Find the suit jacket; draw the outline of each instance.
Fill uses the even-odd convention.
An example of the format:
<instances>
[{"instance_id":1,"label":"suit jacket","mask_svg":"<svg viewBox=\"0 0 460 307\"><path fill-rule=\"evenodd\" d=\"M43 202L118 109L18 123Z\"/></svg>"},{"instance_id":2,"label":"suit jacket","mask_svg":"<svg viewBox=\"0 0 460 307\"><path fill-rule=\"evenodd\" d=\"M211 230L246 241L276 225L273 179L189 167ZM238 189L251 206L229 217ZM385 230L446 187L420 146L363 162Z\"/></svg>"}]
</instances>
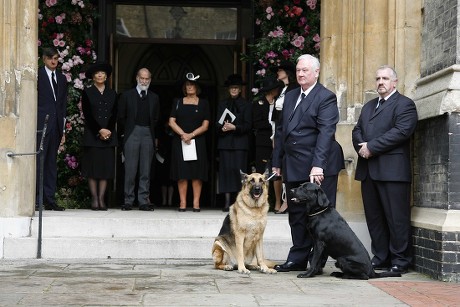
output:
<instances>
[{"instance_id":1,"label":"suit jacket","mask_svg":"<svg viewBox=\"0 0 460 307\"><path fill-rule=\"evenodd\" d=\"M217 147L220 151L222 149L239 150L249 150L249 134L252 130L251 107L252 107L251 103L239 96L237 99L233 99L229 98L219 103L217 113L216 126L218 137L218 143ZM226 108L231 108L232 103L234 103L232 112L236 117L232 123L236 126L236 130L228 132L222 132L223 125L218 122L223 113Z\"/></svg>"},{"instance_id":2,"label":"suit jacket","mask_svg":"<svg viewBox=\"0 0 460 307\"><path fill-rule=\"evenodd\" d=\"M56 70L55 73L58 87L56 100L54 97L53 89L44 66L38 69L38 78L37 83L38 99L37 122L37 130L42 130L43 128L46 115L49 115L48 125L47 126L47 133L53 132L57 132L60 137L62 137L64 129L64 119L66 115L67 98L68 94L67 79L60 71Z\"/></svg>"},{"instance_id":3,"label":"suit jacket","mask_svg":"<svg viewBox=\"0 0 460 307\"><path fill-rule=\"evenodd\" d=\"M336 95L318 82L308 95L300 103L291 117L298 98L301 92L300 88L294 89L286 94L279 124L276 129L272 166L281 168L284 180L288 182L307 181L312 167L322 167L325 176L337 175L344 166L344 162L342 148L335 139L336 124L339 120L339 115Z\"/></svg>"},{"instance_id":4,"label":"suit jacket","mask_svg":"<svg viewBox=\"0 0 460 307\"><path fill-rule=\"evenodd\" d=\"M82 109L85 119L85 125L83 137L83 146L106 147L112 147L117 145L118 140L115 128L117 117L117 113L116 92L113 90L107 87L102 95L95 86L90 86L83 91L82 98ZM99 132L102 128L109 129L112 133L110 139L105 141L99 138Z\"/></svg>"},{"instance_id":5,"label":"suit jacket","mask_svg":"<svg viewBox=\"0 0 460 307\"><path fill-rule=\"evenodd\" d=\"M360 148L359 143L367 142L367 146L372 154L372 158L366 159L359 157L358 159L355 180L364 180L368 173L373 180L411 182L410 139L415 130L418 118L417 112L415 104L412 100L396 91L392 96L375 111L379 98L371 100L363 106L360 116L357 123L352 132L352 139L354 148L358 152Z\"/></svg>"},{"instance_id":6,"label":"suit jacket","mask_svg":"<svg viewBox=\"0 0 460 307\"><path fill-rule=\"evenodd\" d=\"M137 111L137 103L139 96L139 94L136 88L134 88L127 91L122 94L119 101L118 122L118 133L125 141L134 130ZM149 90L145 99L149 103L150 117L150 129L152 137L153 142L155 142L155 128L157 124L159 117L160 104L158 95Z\"/></svg>"}]
</instances>

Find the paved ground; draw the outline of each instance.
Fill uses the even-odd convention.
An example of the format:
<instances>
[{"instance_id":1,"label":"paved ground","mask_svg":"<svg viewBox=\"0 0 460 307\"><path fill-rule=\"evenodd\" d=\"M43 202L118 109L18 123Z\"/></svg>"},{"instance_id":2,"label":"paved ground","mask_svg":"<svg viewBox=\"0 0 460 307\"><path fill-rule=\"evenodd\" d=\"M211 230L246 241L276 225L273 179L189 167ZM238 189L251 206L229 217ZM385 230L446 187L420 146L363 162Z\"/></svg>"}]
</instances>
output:
<instances>
[{"instance_id":1,"label":"paved ground","mask_svg":"<svg viewBox=\"0 0 460 307\"><path fill-rule=\"evenodd\" d=\"M328 263L324 275L309 279L298 279L295 272L266 275L255 271L248 275L241 275L236 272L226 272L213 269L211 261L177 260L163 260L149 261L108 259L103 261L85 260L0 260L0 306L193 306L382 306L460 306L460 285L434 281L423 275L413 272L406 274L401 278L389 278L369 281L341 280L327 275L334 270L332 263Z\"/></svg>"}]
</instances>

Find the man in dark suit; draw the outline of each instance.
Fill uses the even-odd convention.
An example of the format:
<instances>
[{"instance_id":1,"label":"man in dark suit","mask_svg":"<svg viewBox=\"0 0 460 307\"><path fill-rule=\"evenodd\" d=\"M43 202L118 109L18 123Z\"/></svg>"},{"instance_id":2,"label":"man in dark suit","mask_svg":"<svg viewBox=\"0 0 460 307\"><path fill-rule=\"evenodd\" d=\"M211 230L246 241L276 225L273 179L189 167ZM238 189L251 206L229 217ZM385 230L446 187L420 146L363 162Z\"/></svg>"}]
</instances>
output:
<instances>
[{"instance_id":1,"label":"man in dark suit","mask_svg":"<svg viewBox=\"0 0 460 307\"><path fill-rule=\"evenodd\" d=\"M139 205L139 210L148 211L154 210L150 205L149 191L150 193L150 178L152 161L155 150L155 135L154 130L159 118L159 114L160 104L158 95L148 90L151 80L151 74L149 70L145 68L141 68L138 72L136 78L137 86L121 95L119 105L118 122L119 133L123 139L123 152L125 159L124 205L122 206L122 210L131 210L135 199L134 193L136 176L139 169L139 180L137 198Z\"/></svg>"},{"instance_id":2,"label":"man in dark suit","mask_svg":"<svg viewBox=\"0 0 460 307\"><path fill-rule=\"evenodd\" d=\"M57 183L57 154L60 144L63 144L65 140L64 129L64 121L66 114L66 108L68 91L66 78L57 68L59 57L58 51L54 48L43 48L42 53L42 58L44 65L38 69L38 79L37 83L38 99L37 122L37 149L40 145L46 115L49 116L46 133L43 145L43 151L41 154L44 158L43 181L43 203L45 209L50 210L62 211L66 209L56 204L55 195ZM38 197L40 189L40 155L37 159L36 193L37 193L36 203L38 203Z\"/></svg>"},{"instance_id":3,"label":"man in dark suit","mask_svg":"<svg viewBox=\"0 0 460 307\"><path fill-rule=\"evenodd\" d=\"M358 121L352 132L353 145L359 156L356 171L355 179L361 181L361 188L366 220L371 238L371 247L373 255L372 263L375 269L388 268L393 272L406 273L412 260L411 251L411 230L410 203L411 181L410 139L415 130L418 118L416 107L413 101L396 90L397 80L397 75L393 68L386 66L381 66L376 73L376 85L379 96L365 104L362 110Z\"/></svg>"},{"instance_id":4,"label":"man in dark suit","mask_svg":"<svg viewBox=\"0 0 460 307\"><path fill-rule=\"evenodd\" d=\"M336 124L339 120L339 115L336 95L317 82L320 69L319 60L311 55L306 54L299 57L296 66L296 77L300 87L291 91L286 94L283 108L275 134L275 145L273 153L272 170L278 174L282 173L288 193L288 204L289 220L293 245L284 264L276 265L275 269L280 272L297 271L305 270L312 247L313 241L307 229L308 216L304 205L292 202L288 191L307 181L319 183L334 207L335 206L338 174L344 166L343 153L341 147L335 139Z\"/></svg>"}]
</instances>

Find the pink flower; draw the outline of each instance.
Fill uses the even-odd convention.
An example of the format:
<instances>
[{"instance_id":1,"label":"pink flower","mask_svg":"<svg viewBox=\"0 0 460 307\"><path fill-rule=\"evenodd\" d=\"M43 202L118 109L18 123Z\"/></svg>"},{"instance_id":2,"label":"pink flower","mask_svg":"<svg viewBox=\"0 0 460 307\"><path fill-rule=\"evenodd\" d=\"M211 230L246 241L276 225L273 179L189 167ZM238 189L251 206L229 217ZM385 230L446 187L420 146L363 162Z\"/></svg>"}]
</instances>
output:
<instances>
[{"instance_id":1,"label":"pink flower","mask_svg":"<svg viewBox=\"0 0 460 307\"><path fill-rule=\"evenodd\" d=\"M275 52L271 51L270 51L268 52L267 52L265 57L268 58L268 59L277 57L277 54Z\"/></svg>"},{"instance_id":2,"label":"pink flower","mask_svg":"<svg viewBox=\"0 0 460 307\"><path fill-rule=\"evenodd\" d=\"M321 41L319 34L315 34L312 39L314 40L312 41L319 42Z\"/></svg>"},{"instance_id":3,"label":"pink flower","mask_svg":"<svg viewBox=\"0 0 460 307\"><path fill-rule=\"evenodd\" d=\"M257 18L255 22L257 24L255 25L260 25L261 24L261 20Z\"/></svg>"},{"instance_id":4,"label":"pink flower","mask_svg":"<svg viewBox=\"0 0 460 307\"><path fill-rule=\"evenodd\" d=\"M59 39L53 39L53 45L56 47L60 46L59 45L59 41L60 43Z\"/></svg>"},{"instance_id":5,"label":"pink flower","mask_svg":"<svg viewBox=\"0 0 460 307\"><path fill-rule=\"evenodd\" d=\"M307 6L309 6L311 10L314 10L316 8L317 0L307 0L306 2Z\"/></svg>"}]
</instances>

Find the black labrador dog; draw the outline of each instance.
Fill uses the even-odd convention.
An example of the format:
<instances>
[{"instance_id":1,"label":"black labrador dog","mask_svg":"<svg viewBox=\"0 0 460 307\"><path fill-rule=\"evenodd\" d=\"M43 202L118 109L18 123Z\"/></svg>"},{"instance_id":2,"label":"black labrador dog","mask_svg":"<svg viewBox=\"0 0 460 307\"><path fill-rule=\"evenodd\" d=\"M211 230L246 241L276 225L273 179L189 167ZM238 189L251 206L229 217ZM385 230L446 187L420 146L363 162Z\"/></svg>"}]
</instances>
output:
<instances>
[{"instance_id":1,"label":"black labrador dog","mask_svg":"<svg viewBox=\"0 0 460 307\"><path fill-rule=\"evenodd\" d=\"M366 280L370 278L391 277L401 277L400 273L388 272L376 273L373 269L369 255L363 244L340 214L333 207L329 206L330 203L323 191L317 184L306 182L301 185L297 188L291 189L292 201L306 205L308 217L308 228L314 240L313 256L311 260L310 267L307 271L296 276L302 278L312 277L321 271L321 260L323 253L328 255L336 260L335 266L343 272L334 272L330 275L346 279L357 279Z\"/></svg>"}]
</instances>

